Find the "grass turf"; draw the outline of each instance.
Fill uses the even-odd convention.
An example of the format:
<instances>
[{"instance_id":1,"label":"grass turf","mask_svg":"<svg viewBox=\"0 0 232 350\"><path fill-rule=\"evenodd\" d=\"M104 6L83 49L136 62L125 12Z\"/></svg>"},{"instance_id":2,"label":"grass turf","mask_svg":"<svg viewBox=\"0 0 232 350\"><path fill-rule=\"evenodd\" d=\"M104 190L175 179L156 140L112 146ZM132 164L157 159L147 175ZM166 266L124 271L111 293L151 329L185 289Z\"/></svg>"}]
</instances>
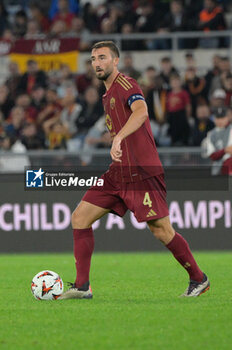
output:
<instances>
[{"instance_id":1,"label":"grass turf","mask_svg":"<svg viewBox=\"0 0 232 350\"><path fill-rule=\"evenodd\" d=\"M60 274L64 281L74 281L74 266L72 254L4 255L0 255L1 277L0 321L0 349L31 349L35 350L64 349L91 350L120 349L147 350L192 349L227 350L231 347L232 311L231 279L232 275L232 254L228 252L220 253L212 252L195 254L200 265L210 277L211 283L211 290L198 298L177 298L187 287L188 280L186 272L173 260L171 254L160 253L148 254L144 253L118 254L95 254L92 261L91 282L94 298L89 300L39 301L33 298L30 289L30 283L33 276L38 272L45 269L54 270Z\"/></svg>"}]
</instances>

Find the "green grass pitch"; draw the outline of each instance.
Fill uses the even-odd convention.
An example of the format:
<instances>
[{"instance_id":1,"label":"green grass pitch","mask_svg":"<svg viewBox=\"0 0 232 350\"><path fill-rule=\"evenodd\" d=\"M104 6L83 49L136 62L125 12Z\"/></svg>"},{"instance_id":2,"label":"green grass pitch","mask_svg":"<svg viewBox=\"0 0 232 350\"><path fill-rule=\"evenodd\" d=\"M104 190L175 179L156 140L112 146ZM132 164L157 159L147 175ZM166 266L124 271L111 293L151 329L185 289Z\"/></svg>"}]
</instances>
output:
<instances>
[{"instance_id":1,"label":"green grass pitch","mask_svg":"<svg viewBox=\"0 0 232 350\"><path fill-rule=\"evenodd\" d=\"M177 297L187 288L188 278L186 273L172 257L170 253L95 254L92 259L91 282L94 298L90 300L38 301L31 295L30 286L32 277L38 272L45 269L54 270L60 274L64 281L74 281L74 261L71 254L0 255L1 278L0 319L0 349L14 350L18 349L43 350L57 349L98 350L113 349L124 350L128 349L139 350L184 350L199 349L216 350L231 349L232 333L232 254L228 252L221 253L217 252L201 253L194 254L200 265L210 278L211 284L210 291L197 298L181 298Z\"/></svg>"}]
</instances>

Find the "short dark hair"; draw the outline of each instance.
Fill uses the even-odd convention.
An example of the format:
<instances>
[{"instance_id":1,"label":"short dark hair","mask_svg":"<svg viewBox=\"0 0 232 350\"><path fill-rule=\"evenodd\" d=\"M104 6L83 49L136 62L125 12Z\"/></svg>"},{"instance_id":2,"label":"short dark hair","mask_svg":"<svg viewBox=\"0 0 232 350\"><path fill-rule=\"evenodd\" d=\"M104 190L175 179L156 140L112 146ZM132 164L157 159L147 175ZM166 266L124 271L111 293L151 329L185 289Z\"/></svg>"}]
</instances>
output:
<instances>
[{"instance_id":1,"label":"short dark hair","mask_svg":"<svg viewBox=\"0 0 232 350\"><path fill-rule=\"evenodd\" d=\"M146 71L151 71L149 70L156 71L156 68L153 66L148 66L146 69Z\"/></svg>"},{"instance_id":2,"label":"short dark hair","mask_svg":"<svg viewBox=\"0 0 232 350\"><path fill-rule=\"evenodd\" d=\"M99 48L108 47L113 54L117 57L120 57L119 49L118 48L114 42L112 41L101 41L96 43L92 46L92 50L99 49Z\"/></svg>"},{"instance_id":3,"label":"short dark hair","mask_svg":"<svg viewBox=\"0 0 232 350\"><path fill-rule=\"evenodd\" d=\"M162 63L169 62L171 62L171 58L167 56L163 57L162 56L161 61Z\"/></svg>"},{"instance_id":4,"label":"short dark hair","mask_svg":"<svg viewBox=\"0 0 232 350\"><path fill-rule=\"evenodd\" d=\"M229 61L229 57L227 56L222 56L220 57L221 61Z\"/></svg>"},{"instance_id":5,"label":"short dark hair","mask_svg":"<svg viewBox=\"0 0 232 350\"><path fill-rule=\"evenodd\" d=\"M37 64L37 61L33 60L34 59L30 59L27 61L27 65Z\"/></svg>"},{"instance_id":6,"label":"short dark hair","mask_svg":"<svg viewBox=\"0 0 232 350\"><path fill-rule=\"evenodd\" d=\"M180 75L176 72L173 72L170 76L170 80L175 79L181 80L181 79Z\"/></svg>"}]
</instances>

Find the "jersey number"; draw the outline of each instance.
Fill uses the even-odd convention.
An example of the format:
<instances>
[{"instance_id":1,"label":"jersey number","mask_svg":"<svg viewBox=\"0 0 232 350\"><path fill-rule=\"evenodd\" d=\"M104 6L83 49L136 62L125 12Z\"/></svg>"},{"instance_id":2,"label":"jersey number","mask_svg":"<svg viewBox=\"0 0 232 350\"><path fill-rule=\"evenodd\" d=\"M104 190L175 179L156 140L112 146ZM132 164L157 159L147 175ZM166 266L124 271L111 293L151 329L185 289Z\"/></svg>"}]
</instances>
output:
<instances>
[{"instance_id":1,"label":"jersey number","mask_svg":"<svg viewBox=\"0 0 232 350\"><path fill-rule=\"evenodd\" d=\"M152 207L152 201L151 200L148 192L146 192L144 197L143 204L144 205L149 205L147 206Z\"/></svg>"}]
</instances>

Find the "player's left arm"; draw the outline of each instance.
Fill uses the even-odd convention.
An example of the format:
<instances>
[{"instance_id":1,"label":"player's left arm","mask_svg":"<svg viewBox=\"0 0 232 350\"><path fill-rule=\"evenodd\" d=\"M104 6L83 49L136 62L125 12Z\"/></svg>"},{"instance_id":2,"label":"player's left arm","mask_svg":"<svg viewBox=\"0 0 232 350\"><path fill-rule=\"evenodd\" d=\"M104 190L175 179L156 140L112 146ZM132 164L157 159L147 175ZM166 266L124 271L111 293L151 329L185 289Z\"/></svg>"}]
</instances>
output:
<instances>
[{"instance_id":1,"label":"player's left arm","mask_svg":"<svg viewBox=\"0 0 232 350\"><path fill-rule=\"evenodd\" d=\"M148 112L147 105L145 101L141 99L140 99L133 102L130 107L132 112L131 116L130 117L126 123L116 136L114 137L111 150L111 156L113 160L117 162L121 162L122 151L121 148L121 142L128 136L133 133L141 127L148 117Z\"/></svg>"}]
</instances>

